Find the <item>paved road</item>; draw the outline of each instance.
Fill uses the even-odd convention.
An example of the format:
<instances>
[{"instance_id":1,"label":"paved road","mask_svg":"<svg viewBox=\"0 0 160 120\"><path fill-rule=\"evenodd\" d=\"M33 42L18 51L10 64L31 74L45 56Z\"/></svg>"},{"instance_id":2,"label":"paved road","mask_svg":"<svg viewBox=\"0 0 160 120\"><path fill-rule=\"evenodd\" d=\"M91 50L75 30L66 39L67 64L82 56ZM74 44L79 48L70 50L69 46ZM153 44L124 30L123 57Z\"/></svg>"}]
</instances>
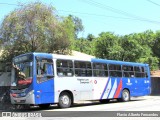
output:
<instances>
[{"instance_id":1,"label":"paved road","mask_svg":"<svg viewBox=\"0 0 160 120\"><path fill-rule=\"evenodd\" d=\"M160 94L158 97L158 95L156 96L149 96L137 97L131 98L131 101L127 102L118 102L115 100L113 100L108 103L103 104L98 101L90 102L92 101L84 101L76 104L70 108L62 109L58 108L57 105L52 105L49 109L45 110L43 110L37 107L29 109L30 112L30 110L33 111L160 111Z\"/></svg>"},{"instance_id":2,"label":"paved road","mask_svg":"<svg viewBox=\"0 0 160 120\"><path fill-rule=\"evenodd\" d=\"M109 111L123 112L128 112L133 111L131 112L144 111L153 111L153 113L156 113L158 110L159 116L160 114L160 96L143 96L145 97L132 98L130 102L122 102L112 101L106 104L101 104L98 102L92 102L94 103L89 102L85 102L77 104L70 108L65 109L61 109L56 106L57 105L52 106L47 110L42 110L38 108L35 108L28 110L34 112L39 112L46 113L44 112L50 113L51 117L52 115L57 117L57 116L59 117L55 119L62 119L66 120L71 119L76 119L78 120L82 118L75 118L73 117L80 114L81 117L86 117L84 116L87 115L88 115L92 117L97 115L98 116L104 115L106 117L104 114L107 113L111 112ZM143 117L138 117L138 119L143 120L145 119L150 120L159 120L160 117L159 118L155 117L149 117L141 118ZM128 120L135 120L135 117L131 116L133 117L122 117L123 119ZM117 117L109 117L109 119L117 120L119 118ZM65 117L65 116L72 117L70 118L62 118ZM92 119L94 118L90 118L88 117L84 119ZM94 119L100 119L99 118L99 117L95 117ZM84 111L86 113L88 112L89 113L84 115ZM50 119L52 118L47 118ZM61 118L59 118L60 116ZM40 120L40 118L38 119ZM69 112L66 112L67 111ZM99 112L100 111L102 112Z\"/></svg>"},{"instance_id":3,"label":"paved road","mask_svg":"<svg viewBox=\"0 0 160 120\"><path fill-rule=\"evenodd\" d=\"M64 109L60 109L55 106L52 107L48 110L44 110L47 111L65 111L63 110L68 111L160 111L160 96L145 96L143 97L131 98L131 101L127 102L118 102L114 100L115 101L110 101L109 103L105 104L101 104L98 102L85 102L77 104L70 108Z\"/></svg>"}]
</instances>

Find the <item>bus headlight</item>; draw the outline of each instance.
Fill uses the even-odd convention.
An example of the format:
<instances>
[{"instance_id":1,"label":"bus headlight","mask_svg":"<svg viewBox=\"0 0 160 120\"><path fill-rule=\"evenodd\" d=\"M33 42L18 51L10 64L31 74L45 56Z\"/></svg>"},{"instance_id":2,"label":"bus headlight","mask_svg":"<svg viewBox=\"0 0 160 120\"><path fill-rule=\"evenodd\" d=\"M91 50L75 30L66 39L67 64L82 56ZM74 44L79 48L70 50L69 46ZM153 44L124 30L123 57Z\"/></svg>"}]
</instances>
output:
<instances>
[{"instance_id":1,"label":"bus headlight","mask_svg":"<svg viewBox=\"0 0 160 120\"><path fill-rule=\"evenodd\" d=\"M26 93L21 93L20 95L21 97L25 97L26 95Z\"/></svg>"}]
</instances>

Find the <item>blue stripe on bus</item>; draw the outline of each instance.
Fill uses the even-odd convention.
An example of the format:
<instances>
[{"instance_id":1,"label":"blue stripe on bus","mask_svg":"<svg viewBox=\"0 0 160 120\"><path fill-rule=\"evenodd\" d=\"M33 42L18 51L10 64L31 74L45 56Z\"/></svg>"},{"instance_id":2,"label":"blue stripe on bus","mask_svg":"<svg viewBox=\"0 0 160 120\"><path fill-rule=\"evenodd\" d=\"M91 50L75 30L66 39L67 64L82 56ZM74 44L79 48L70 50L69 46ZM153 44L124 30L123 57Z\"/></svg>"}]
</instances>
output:
<instances>
[{"instance_id":1,"label":"blue stripe on bus","mask_svg":"<svg viewBox=\"0 0 160 120\"><path fill-rule=\"evenodd\" d=\"M107 80L106 85L100 98L101 100L103 97L105 92L109 82L110 77L109 79L108 77L108 82Z\"/></svg>"},{"instance_id":2,"label":"blue stripe on bus","mask_svg":"<svg viewBox=\"0 0 160 120\"><path fill-rule=\"evenodd\" d=\"M111 86L110 90L106 99L108 99L111 93L113 87L116 80L117 79L112 77L110 78L111 82Z\"/></svg>"}]
</instances>

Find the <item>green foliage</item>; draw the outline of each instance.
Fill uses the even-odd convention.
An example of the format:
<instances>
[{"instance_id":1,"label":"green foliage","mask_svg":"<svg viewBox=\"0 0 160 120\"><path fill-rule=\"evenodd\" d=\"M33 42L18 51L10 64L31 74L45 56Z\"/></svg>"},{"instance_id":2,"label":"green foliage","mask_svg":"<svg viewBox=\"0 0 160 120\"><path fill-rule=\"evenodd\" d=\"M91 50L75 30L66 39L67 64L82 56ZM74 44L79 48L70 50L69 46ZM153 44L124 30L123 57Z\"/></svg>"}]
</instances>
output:
<instances>
[{"instance_id":1,"label":"green foliage","mask_svg":"<svg viewBox=\"0 0 160 120\"><path fill-rule=\"evenodd\" d=\"M104 32L100 33L98 37L93 36L95 35L90 34L85 38L78 38L78 33L84 30L81 19L70 14L68 17L61 17L56 14L55 10L52 6L48 6L38 2L34 3L28 4L16 9L6 16L2 23L0 27L0 46L4 48L3 55L1 56L1 60L6 61L10 61L13 57L23 53L30 52L44 52L66 54L70 54L72 49L92 55L93 55L99 58L127 61L147 63L149 64L152 70L158 69L160 64L160 31L154 32L150 30L140 33L135 33L127 35L121 36L116 35L110 32Z\"/></svg>"},{"instance_id":2,"label":"green foliage","mask_svg":"<svg viewBox=\"0 0 160 120\"><path fill-rule=\"evenodd\" d=\"M160 47L160 42L158 42L159 38L158 34L155 35L152 31L146 31L142 33L136 33L128 35L123 36L119 36L112 34L114 33L106 32L107 33L102 32L99 36L99 37L94 40L94 55L97 57L107 59L111 59L124 61L139 62L144 63L148 63L151 67L152 70L158 69L159 61L160 56L157 55L160 55L158 51ZM156 40L155 41L155 37L156 35Z\"/></svg>"},{"instance_id":3,"label":"green foliage","mask_svg":"<svg viewBox=\"0 0 160 120\"><path fill-rule=\"evenodd\" d=\"M15 56L23 53L30 52L51 52L64 54L68 54L70 51L71 47L70 47L72 42L74 38L74 24L72 20L64 17L62 18L55 14L55 10L52 6L48 6L38 2L34 3L33 3L25 5L18 9L16 9L7 16L5 18L3 22L2 23L0 30L1 30L0 35L5 46L5 50L3 56L1 57L6 60L10 60Z\"/></svg>"},{"instance_id":4,"label":"green foliage","mask_svg":"<svg viewBox=\"0 0 160 120\"><path fill-rule=\"evenodd\" d=\"M160 58L160 50L159 52L160 48L160 31L157 31L155 37L155 38L152 49L154 54L158 57Z\"/></svg>"},{"instance_id":5,"label":"green foliage","mask_svg":"<svg viewBox=\"0 0 160 120\"><path fill-rule=\"evenodd\" d=\"M78 38L80 39L75 40L73 44L73 50L74 50L85 53L91 55L93 54L93 46L92 48L93 44L92 42L87 40L88 39L82 38Z\"/></svg>"},{"instance_id":6,"label":"green foliage","mask_svg":"<svg viewBox=\"0 0 160 120\"><path fill-rule=\"evenodd\" d=\"M121 45L123 49L123 51L121 55L122 55L122 60L125 61L136 61L136 59L140 57L142 55L142 51L143 49L141 45L139 44L137 40L132 37L132 35L128 35L121 37Z\"/></svg>"},{"instance_id":7,"label":"green foliage","mask_svg":"<svg viewBox=\"0 0 160 120\"><path fill-rule=\"evenodd\" d=\"M91 34L88 34L87 39L87 40L92 41L95 39L95 36Z\"/></svg>"},{"instance_id":8,"label":"green foliage","mask_svg":"<svg viewBox=\"0 0 160 120\"><path fill-rule=\"evenodd\" d=\"M85 29L84 28L82 24L82 20L79 18L75 16L71 15L68 16L68 17L74 24L73 28L74 26L75 35L75 39L79 38L78 37L79 32L81 32Z\"/></svg>"},{"instance_id":9,"label":"green foliage","mask_svg":"<svg viewBox=\"0 0 160 120\"><path fill-rule=\"evenodd\" d=\"M94 55L97 57L107 59L113 59L120 60L120 55L122 50L121 46L118 45L119 41L118 36L114 35L113 33L107 32L106 33L102 32L99 36L99 37L94 40Z\"/></svg>"}]
</instances>

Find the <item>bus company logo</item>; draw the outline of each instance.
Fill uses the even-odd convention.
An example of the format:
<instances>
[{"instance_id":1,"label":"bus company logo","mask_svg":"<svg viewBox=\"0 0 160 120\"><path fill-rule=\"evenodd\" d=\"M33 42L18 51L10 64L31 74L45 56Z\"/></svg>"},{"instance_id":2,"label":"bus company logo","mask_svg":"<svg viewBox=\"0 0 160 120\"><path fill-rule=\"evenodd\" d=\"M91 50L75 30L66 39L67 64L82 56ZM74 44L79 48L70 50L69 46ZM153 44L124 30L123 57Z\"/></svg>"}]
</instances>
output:
<instances>
[{"instance_id":1,"label":"bus company logo","mask_svg":"<svg viewBox=\"0 0 160 120\"><path fill-rule=\"evenodd\" d=\"M90 83L89 79L76 79L81 82L79 83L81 84L89 84Z\"/></svg>"},{"instance_id":2,"label":"bus company logo","mask_svg":"<svg viewBox=\"0 0 160 120\"><path fill-rule=\"evenodd\" d=\"M131 81L130 80L129 78L128 81L126 84L128 85L132 85Z\"/></svg>"}]
</instances>

